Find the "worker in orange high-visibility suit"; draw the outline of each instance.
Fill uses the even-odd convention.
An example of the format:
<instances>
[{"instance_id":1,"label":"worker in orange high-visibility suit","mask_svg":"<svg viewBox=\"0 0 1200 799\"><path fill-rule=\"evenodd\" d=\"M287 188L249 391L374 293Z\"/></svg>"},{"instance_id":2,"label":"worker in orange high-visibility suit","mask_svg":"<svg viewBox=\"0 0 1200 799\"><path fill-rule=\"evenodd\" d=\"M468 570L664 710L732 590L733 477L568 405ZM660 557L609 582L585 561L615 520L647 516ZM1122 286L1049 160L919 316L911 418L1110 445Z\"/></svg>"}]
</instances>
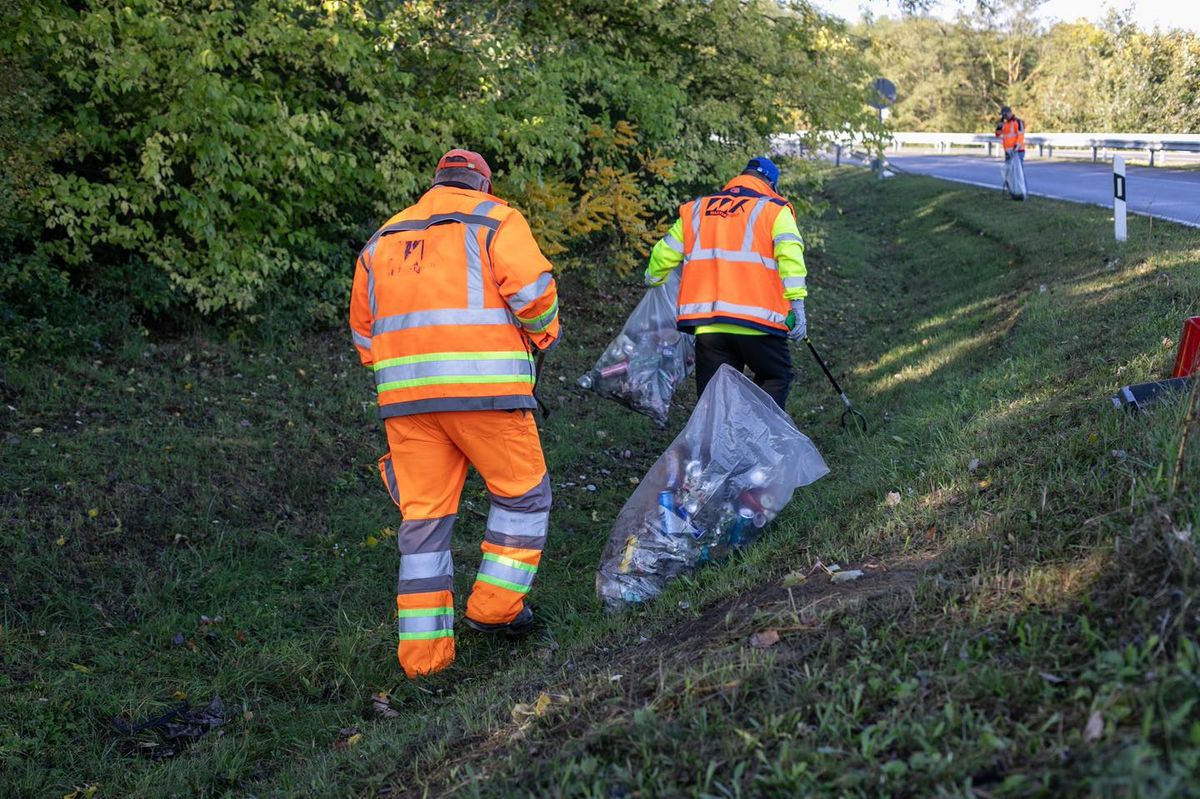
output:
<instances>
[{"instance_id":1,"label":"worker in orange high-visibility suit","mask_svg":"<svg viewBox=\"0 0 1200 799\"><path fill-rule=\"evenodd\" d=\"M1016 155L1023 163L1025 155L1025 126L1024 121L1014 115L1012 109L1008 106L1002 106L1001 111L1001 118L997 123L995 129L995 136L1000 138L1006 162Z\"/></svg>"},{"instance_id":2,"label":"worker in orange high-visibility suit","mask_svg":"<svg viewBox=\"0 0 1200 799\"><path fill-rule=\"evenodd\" d=\"M514 634L529 630L534 614L525 601L539 565L547 533L551 491L534 416L535 350L547 351L559 341L558 299L551 264L544 258L523 216L491 193L491 169L479 153L455 149L439 160L432 187L413 205L390 219L366 244L356 263L350 311L352 337L362 362L374 371L380 411L391 451L378 462L384 483L404 516L398 533L400 561L397 595L400 663L409 677L436 672L450 665L455 655L451 533L469 464L481 474L491 497L481 565L466 607L465 624L478 631Z\"/></svg>"},{"instance_id":3,"label":"worker in orange high-visibility suit","mask_svg":"<svg viewBox=\"0 0 1200 799\"><path fill-rule=\"evenodd\" d=\"M645 276L648 285L663 284L672 270L682 265L677 314L678 328L696 334L696 376L699 395L723 363L741 371L749 367L756 383L783 409L793 376L788 340L803 340L807 327L804 303L807 293L803 245L792 206L776 192L779 168L767 157L752 158L743 172L715 194L681 205L678 219L652 250Z\"/></svg>"}]
</instances>

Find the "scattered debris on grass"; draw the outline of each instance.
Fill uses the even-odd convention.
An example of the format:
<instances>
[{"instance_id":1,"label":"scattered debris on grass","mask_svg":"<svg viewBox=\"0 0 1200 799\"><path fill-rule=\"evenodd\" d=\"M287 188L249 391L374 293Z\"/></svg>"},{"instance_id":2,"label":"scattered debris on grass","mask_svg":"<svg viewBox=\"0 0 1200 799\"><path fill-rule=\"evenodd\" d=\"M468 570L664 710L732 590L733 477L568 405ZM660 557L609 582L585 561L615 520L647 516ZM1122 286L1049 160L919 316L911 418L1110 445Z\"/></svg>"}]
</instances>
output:
<instances>
[{"instance_id":1,"label":"scattered debris on grass","mask_svg":"<svg viewBox=\"0 0 1200 799\"><path fill-rule=\"evenodd\" d=\"M764 649L772 647L780 641L780 636L777 630L773 629L768 629L754 633L750 637L749 642L752 647L760 649Z\"/></svg>"},{"instance_id":2,"label":"scattered debris on grass","mask_svg":"<svg viewBox=\"0 0 1200 799\"><path fill-rule=\"evenodd\" d=\"M886 495L886 505L894 508L900 504L901 500L901 493L893 491Z\"/></svg>"},{"instance_id":3,"label":"scattered debris on grass","mask_svg":"<svg viewBox=\"0 0 1200 799\"><path fill-rule=\"evenodd\" d=\"M192 710L189 703L185 701L163 714L141 722L133 723L121 716L112 719L112 725L134 753L156 760L171 758L179 754L186 746L225 723L228 717L226 707L218 695L204 709ZM144 733L153 733L156 737L148 737Z\"/></svg>"}]
</instances>

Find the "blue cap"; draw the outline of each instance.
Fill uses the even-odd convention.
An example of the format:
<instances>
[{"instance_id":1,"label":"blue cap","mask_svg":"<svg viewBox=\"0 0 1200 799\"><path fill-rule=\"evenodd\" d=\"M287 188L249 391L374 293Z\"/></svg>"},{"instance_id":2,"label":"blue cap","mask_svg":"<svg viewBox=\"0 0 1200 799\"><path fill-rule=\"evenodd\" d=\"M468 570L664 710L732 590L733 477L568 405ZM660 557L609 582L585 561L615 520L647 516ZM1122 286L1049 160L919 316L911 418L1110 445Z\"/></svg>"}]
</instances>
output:
<instances>
[{"instance_id":1,"label":"blue cap","mask_svg":"<svg viewBox=\"0 0 1200 799\"><path fill-rule=\"evenodd\" d=\"M779 167L770 159L766 157L757 157L750 160L747 165L745 171L754 172L763 178L772 188L776 187L780 173Z\"/></svg>"}]
</instances>

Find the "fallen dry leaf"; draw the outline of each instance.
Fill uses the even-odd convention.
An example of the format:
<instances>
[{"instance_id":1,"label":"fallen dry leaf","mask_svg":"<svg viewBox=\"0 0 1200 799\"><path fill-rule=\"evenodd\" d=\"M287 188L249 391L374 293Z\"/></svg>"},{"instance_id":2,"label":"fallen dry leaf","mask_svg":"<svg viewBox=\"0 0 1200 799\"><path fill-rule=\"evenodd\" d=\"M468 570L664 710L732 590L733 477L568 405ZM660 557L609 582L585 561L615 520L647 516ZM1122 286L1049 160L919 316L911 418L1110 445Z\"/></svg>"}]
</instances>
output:
<instances>
[{"instance_id":1,"label":"fallen dry leaf","mask_svg":"<svg viewBox=\"0 0 1200 799\"><path fill-rule=\"evenodd\" d=\"M389 695L384 692L380 692L371 695L371 709L375 716L385 719L393 719L402 715L392 707L391 708Z\"/></svg>"},{"instance_id":2,"label":"fallen dry leaf","mask_svg":"<svg viewBox=\"0 0 1200 799\"><path fill-rule=\"evenodd\" d=\"M770 648L780 641L779 633L773 629L769 629L754 633L750 638L749 642L752 647L763 649Z\"/></svg>"},{"instance_id":3,"label":"fallen dry leaf","mask_svg":"<svg viewBox=\"0 0 1200 799\"><path fill-rule=\"evenodd\" d=\"M569 696L565 694L541 692L533 703L519 703L513 706L512 717L515 722L523 726L527 724L533 719L545 715L552 707L569 704Z\"/></svg>"},{"instance_id":4,"label":"fallen dry leaf","mask_svg":"<svg viewBox=\"0 0 1200 799\"><path fill-rule=\"evenodd\" d=\"M895 507L899 505L901 501L901 496L899 492L894 491L887 493L885 501L889 507Z\"/></svg>"},{"instance_id":5,"label":"fallen dry leaf","mask_svg":"<svg viewBox=\"0 0 1200 799\"><path fill-rule=\"evenodd\" d=\"M1098 711L1093 711L1083 731L1083 737L1085 742L1094 742L1102 737L1104 729L1104 722L1102 714Z\"/></svg>"},{"instance_id":6,"label":"fallen dry leaf","mask_svg":"<svg viewBox=\"0 0 1200 799\"><path fill-rule=\"evenodd\" d=\"M801 584L807 580L807 574L800 572L792 572L784 576L782 583L785 586L793 586Z\"/></svg>"}]
</instances>

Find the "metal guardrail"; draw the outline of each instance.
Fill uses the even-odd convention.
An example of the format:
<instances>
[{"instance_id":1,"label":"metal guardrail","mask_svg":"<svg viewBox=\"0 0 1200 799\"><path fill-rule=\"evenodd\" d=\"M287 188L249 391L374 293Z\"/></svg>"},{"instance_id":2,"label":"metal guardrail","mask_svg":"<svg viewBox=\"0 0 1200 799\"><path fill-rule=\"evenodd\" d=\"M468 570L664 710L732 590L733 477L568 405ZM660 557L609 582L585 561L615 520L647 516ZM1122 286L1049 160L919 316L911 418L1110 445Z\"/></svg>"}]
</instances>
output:
<instances>
[{"instance_id":1,"label":"metal guardrail","mask_svg":"<svg viewBox=\"0 0 1200 799\"><path fill-rule=\"evenodd\" d=\"M1170 151L1183 152L1200 152L1200 134L1093 133L1046 133L1026 135L1026 148L1037 146L1039 156L1052 157L1055 149L1092 151L1092 161L1099 160L1101 151L1118 150L1146 151L1151 166L1165 162L1165 153ZM892 148L898 150L901 146L912 145L934 146L940 151L949 151L953 146L986 147L989 156L999 149L999 139L991 133L896 132L892 134Z\"/></svg>"}]
</instances>

